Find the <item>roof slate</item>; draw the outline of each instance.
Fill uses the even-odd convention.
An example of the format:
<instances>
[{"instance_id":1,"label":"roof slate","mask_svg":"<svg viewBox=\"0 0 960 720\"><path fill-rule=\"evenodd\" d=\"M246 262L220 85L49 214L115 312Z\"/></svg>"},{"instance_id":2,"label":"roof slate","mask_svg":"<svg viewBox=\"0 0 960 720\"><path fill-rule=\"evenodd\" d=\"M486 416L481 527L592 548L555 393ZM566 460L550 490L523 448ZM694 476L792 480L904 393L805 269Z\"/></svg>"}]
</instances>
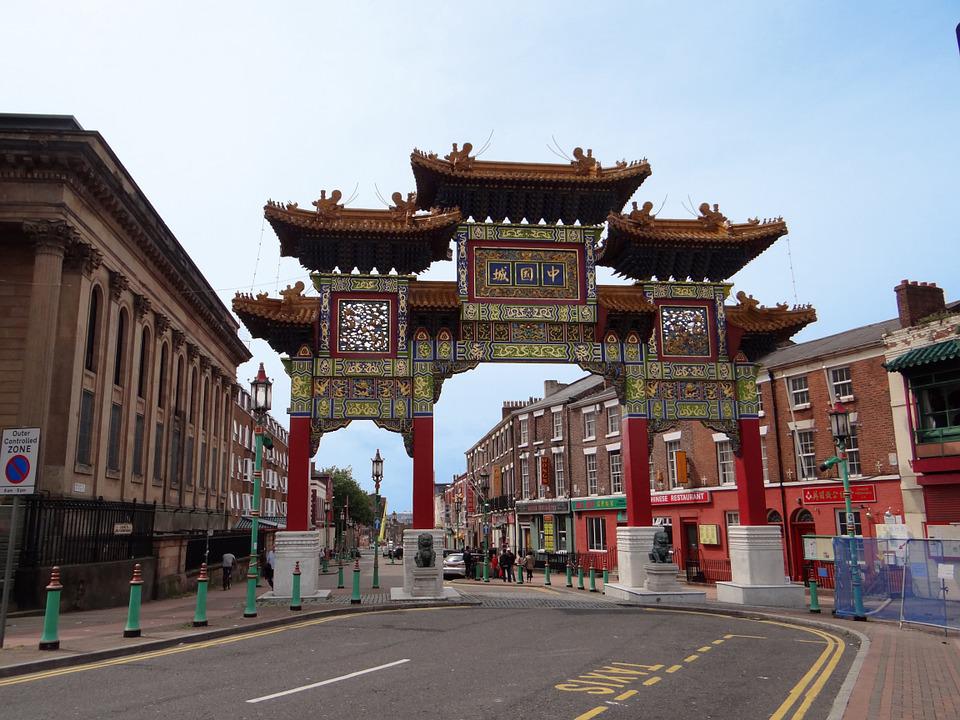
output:
<instances>
[{"instance_id":1,"label":"roof slate","mask_svg":"<svg viewBox=\"0 0 960 720\"><path fill-rule=\"evenodd\" d=\"M820 357L839 353L871 345L882 345L883 335L900 328L899 318L895 318L856 328L818 339L781 348L759 359L761 365L767 368L773 368L800 363Z\"/></svg>"}]
</instances>

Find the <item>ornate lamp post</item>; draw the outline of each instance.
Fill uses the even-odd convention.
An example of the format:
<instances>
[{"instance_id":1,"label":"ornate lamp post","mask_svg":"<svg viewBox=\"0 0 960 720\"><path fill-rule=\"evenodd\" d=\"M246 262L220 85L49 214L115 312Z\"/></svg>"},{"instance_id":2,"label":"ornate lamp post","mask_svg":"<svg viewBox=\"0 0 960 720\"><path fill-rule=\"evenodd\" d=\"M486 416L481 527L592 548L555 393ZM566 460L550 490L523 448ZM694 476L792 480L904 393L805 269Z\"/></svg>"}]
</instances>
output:
<instances>
[{"instance_id":1,"label":"ornate lamp post","mask_svg":"<svg viewBox=\"0 0 960 720\"><path fill-rule=\"evenodd\" d=\"M482 495L481 499L483 504L483 547L484 557L483 580L487 584L489 581L489 536L490 530L488 513L489 511L489 504L487 499L489 487L489 482L490 476L487 470L480 471L480 488Z\"/></svg>"},{"instance_id":2,"label":"ornate lamp post","mask_svg":"<svg viewBox=\"0 0 960 720\"><path fill-rule=\"evenodd\" d=\"M860 571L856 537L855 518L852 507L852 493L850 487L846 449L846 441L852 436L849 413L841 403L837 402L828 412L833 438L838 451L837 455L829 458L819 466L821 470L826 470L839 463L844 496L847 533L850 541L851 580L855 620L866 620L862 596L862 579Z\"/></svg>"},{"instance_id":3,"label":"ornate lamp post","mask_svg":"<svg viewBox=\"0 0 960 720\"><path fill-rule=\"evenodd\" d=\"M462 499L458 491L455 501L455 532L456 541L460 540L460 525L462 506ZM455 540L455 548L456 546L456 542Z\"/></svg>"},{"instance_id":4,"label":"ornate lamp post","mask_svg":"<svg viewBox=\"0 0 960 720\"><path fill-rule=\"evenodd\" d=\"M380 485L383 475L383 459L378 448L375 455L372 459L372 475L375 486L375 506L374 535L374 562L372 588L379 589L379 581L378 566L379 550L378 548L381 523L380 510Z\"/></svg>"},{"instance_id":5,"label":"ornate lamp post","mask_svg":"<svg viewBox=\"0 0 960 720\"><path fill-rule=\"evenodd\" d=\"M255 461L253 477L253 497L251 515L251 546L247 577L247 589L244 616L250 618L257 616L256 601L256 588L258 577L258 542L261 486L264 444L264 422L271 407L272 395L272 382L266 376L263 363L260 363L256 378L251 383L251 392L252 404L255 417Z\"/></svg>"}]
</instances>

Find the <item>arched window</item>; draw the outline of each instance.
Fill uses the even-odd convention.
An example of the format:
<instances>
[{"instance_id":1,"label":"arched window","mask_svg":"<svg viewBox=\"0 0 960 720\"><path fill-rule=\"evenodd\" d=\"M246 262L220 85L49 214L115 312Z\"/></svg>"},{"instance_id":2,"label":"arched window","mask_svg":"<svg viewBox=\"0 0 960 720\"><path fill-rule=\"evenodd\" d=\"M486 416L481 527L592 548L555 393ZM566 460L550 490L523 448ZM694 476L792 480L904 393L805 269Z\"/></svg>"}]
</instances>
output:
<instances>
[{"instance_id":1,"label":"arched window","mask_svg":"<svg viewBox=\"0 0 960 720\"><path fill-rule=\"evenodd\" d=\"M208 399L210 387L208 378L204 378L202 394L202 406L200 424L201 422L201 428L205 430L207 427L207 419L209 404Z\"/></svg>"},{"instance_id":2,"label":"arched window","mask_svg":"<svg viewBox=\"0 0 960 720\"><path fill-rule=\"evenodd\" d=\"M183 364L183 358L181 357L177 359L177 364L175 386L175 391L173 404L173 408L175 412L179 411L182 407L182 396L181 392L182 388Z\"/></svg>"},{"instance_id":3,"label":"arched window","mask_svg":"<svg viewBox=\"0 0 960 720\"><path fill-rule=\"evenodd\" d=\"M94 287L91 294L88 316L88 322L85 353L85 361L84 365L85 369L91 372L96 372L97 354L98 327L102 297L101 291L99 287Z\"/></svg>"},{"instance_id":4,"label":"arched window","mask_svg":"<svg viewBox=\"0 0 960 720\"><path fill-rule=\"evenodd\" d=\"M123 386L123 368L125 360L127 322L127 310L122 308L119 315L115 351L115 360L113 382L115 386Z\"/></svg>"},{"instance_id":5,"label":"arched window","mask_svg":"<svg viewBox=\"0 0 960 720\"><path fill-rule=\"evenodd\" d=\"M779 524L783 522L781 514L777 511L773 509L769 509L767 512L767 524Z\"/></svg>"},{"instance_id":6,"label":"arched window","mask_svg":"<svg viewBox=\"0 0 960 720\"><path fill-rule=\"evenodd\" d=\"M141 348L138 372L137 389L137 396L141 399L145 397L146 386L150 355L150 333L148 327L143 327L141 334Z\"/></svg>"},{"instance_id":7,"label":"arched window","mask_svg":"<svg viewBox=\"0 0 960 720\"><path fill-rule=\"evenodd\" d=\"M160 359L157 406L161 408L165 407L166 403L167 379L167 344L163 342L161 346Z\"/></svg>"},{"instance_id":8,"label":"arched window","mask_svg":"<svg viewBox=\"0 0 960 720\"><path fill-rule=\"evenodd\" d=\"M793 522L796 523L815 523L814 518L811 512L804 508L796 511Z\"/></svg>"},{"instance_id":9,"label":"arched window","mask_svg":"<svg viewBox=\"0 0 960 720\"><path fill-rule=\"evenodd\" d=\"M192 424L195 420L196 400L196 393L197 375L196 368L192 368L190 374L188 387L187 406L187 422Z\"/></svg>"}]
</instances>

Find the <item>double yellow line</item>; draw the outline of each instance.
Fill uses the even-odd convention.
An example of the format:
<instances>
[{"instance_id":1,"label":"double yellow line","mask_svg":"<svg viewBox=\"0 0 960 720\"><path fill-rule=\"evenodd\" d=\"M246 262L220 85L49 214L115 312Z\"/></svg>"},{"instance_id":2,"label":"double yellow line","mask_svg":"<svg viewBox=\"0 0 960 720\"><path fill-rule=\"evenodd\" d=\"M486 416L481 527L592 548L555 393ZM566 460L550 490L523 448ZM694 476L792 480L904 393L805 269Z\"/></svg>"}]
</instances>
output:
<instances>
[{"instance_id":1,"label":"double yellow line","mask_svg":"<svg viewBox=\"0 0 960 720\"><path fill-rule=\"evenodd\" d=\"M164 649L136 654L29 674L0 679L0 687L4 687L114 666L144 661L167 656L225 645L326 623L333 621L378 614L453 609L458 609L457 605L449 608L442 607L412 608L350 613L326 617L223 637L207 641L180 645Z\"/></svg>"},{"instance_id":2,"label":"double yellow line","mask_svg":"<svg viewBox=\"0 0 960 720\"><path fill-rule=\"evenodd\" d=\"M826 647L811 667L792 689L785 700L771 716L770 720L783 720L797 706L790 718L794 720L801 720L824 687L839 663L845 649L845 642L838 636L818 629L774 621L764 620L764 623L802 630L822 638L826 643Z\"/></svg>"}]
</instances>

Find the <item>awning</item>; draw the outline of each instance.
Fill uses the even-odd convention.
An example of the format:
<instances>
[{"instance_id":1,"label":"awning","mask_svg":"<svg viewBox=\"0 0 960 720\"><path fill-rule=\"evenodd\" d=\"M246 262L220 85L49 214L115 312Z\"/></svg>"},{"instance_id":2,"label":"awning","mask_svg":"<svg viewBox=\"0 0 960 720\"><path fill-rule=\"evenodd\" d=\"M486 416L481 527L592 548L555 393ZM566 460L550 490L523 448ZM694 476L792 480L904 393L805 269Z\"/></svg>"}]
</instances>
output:
<instances>
[{"instance_id":1,"label":"awning","mask_svg":"<svg viewBox=\"0 0 960 720\"><path fill-rule=\"evenodd\" d=\"M908 369L938 362L960 358L960 340L952 339L920 348L912 349L903 355L884 364L888 372L902 372Z\"/></svg>"},{"instance_id":2,"label":"awning","mask_svg":"<svg viewBox=\"0 0 960 720\"><path fill-rule=\"evenodd\" d=\"M269 517L265 516L259 518L259 525L263 528L285 529L286 517ZM252 527L252 518L249 516L243 516L237 522L233 528L235 530L250 530Z\"/></svg>"}]
</instances>

